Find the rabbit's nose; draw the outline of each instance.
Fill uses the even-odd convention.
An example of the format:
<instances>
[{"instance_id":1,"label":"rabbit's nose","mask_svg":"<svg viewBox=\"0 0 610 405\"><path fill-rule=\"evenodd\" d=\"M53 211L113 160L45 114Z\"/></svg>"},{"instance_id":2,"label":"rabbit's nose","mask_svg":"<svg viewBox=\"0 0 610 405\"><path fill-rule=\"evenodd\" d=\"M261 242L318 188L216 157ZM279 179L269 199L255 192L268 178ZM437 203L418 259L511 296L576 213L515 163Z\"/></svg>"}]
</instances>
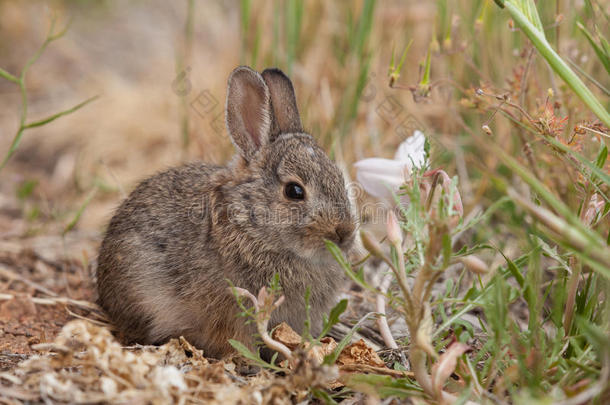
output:
<instances>
[{"instance_id":1,"label":"rabbit's nose","mask_svg":"<svg viewBox=\"0 0 610 405\"><path fill-rule=\"evenodd\" d=\"M354 230L355 229L353 224L349 223L344 223L338 225L335 230L336 236L337 236L337 240L339 244L343 244L346 240L348 240L353 236Z\"/></svg>"}]
</instances>

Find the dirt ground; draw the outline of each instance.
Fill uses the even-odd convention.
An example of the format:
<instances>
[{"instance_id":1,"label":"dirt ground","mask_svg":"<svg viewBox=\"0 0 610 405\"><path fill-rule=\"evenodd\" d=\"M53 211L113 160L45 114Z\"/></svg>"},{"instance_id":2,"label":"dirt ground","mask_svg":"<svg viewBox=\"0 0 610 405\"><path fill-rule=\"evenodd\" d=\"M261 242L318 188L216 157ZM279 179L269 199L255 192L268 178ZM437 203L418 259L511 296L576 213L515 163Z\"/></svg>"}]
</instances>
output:
<instances>
[{"instance_id":1,"label":"dirt ground","mask_svg":"<svg viewBox=\"0 0 610 405\"><path fill-rule=\"evenodd\" d=\"M0 369L7 370L33 353L32 345L52 342L62 327L71 319L81 316L99 318L98 312L87 307L86 302L94 300L94 287L92 281L92 264L87 258L93 258L97 243L95 238L84 238L76 233L63 237L40 236L19 238L15 237L3 238L0 242ZM5 224L14 228L19 220L1 212L0 217L0 234L7 233L9 228L4 228ZM80 253L80 258L68 255L67 251ZM73 303L63 303L64 299L73 300Z\"/></svg>"}]
</instances>

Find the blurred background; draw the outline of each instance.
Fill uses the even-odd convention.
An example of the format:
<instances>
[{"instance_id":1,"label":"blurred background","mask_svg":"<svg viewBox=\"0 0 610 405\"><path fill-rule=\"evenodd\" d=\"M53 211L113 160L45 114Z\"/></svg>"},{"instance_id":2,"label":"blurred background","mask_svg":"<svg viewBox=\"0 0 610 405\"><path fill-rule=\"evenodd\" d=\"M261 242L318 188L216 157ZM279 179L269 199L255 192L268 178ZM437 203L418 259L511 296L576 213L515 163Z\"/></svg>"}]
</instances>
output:
<instances>
[{"instance_id":1,"label":"blurred background","mask_svg":"<svg viewBox=\"0 0 610 405\"><path fill-rule=\"evenodd\" d=\"M0 67L16 76L41 47L54 21L53 32L67 31L49 44L26 74L27 122L43 119L98 95L84 107L45 125L25 130L17 150L0 173L0 239L20 240L48 235L65 236L62 243L83 241L84 236L97 241L115 207L141 179L170 166L196 159L223 164L234 153L224 126L224 103L227 77L233 68L244 63L258 70L277 65L293 79L304 125L353 177L353 162L366 157L392 157L397 146L416 129L422 129L432 142L432 165L458 176L466 211L490 205L499 195L487 171L499 168L496 158L481 149L481 142L495 142L522 160L544 168L544 181L568 196L573 191L571 173L534 139L528 140L506 114L494 113L499 102L492 95L509 94L537 120L550 102L560 138L572 142L576 123L594 118L564 86L511 23L508 16L491 1L360 1L338 2L312 1L120 1L0 1ZM610 85L607 74L575 24L595 18L583 1L537 2L549 40L572 62L606 88ZM18 129L22 105L20 87L0 77L0 153L5 156ZM589 136L575 147L598 151L598 140ZM474 89L481 87L490 97L477 97ZM595 86L591 87L608 106L608 99ZM480 129L484 125L490 127L490 136Z\"/></svg>"}]
</instances>

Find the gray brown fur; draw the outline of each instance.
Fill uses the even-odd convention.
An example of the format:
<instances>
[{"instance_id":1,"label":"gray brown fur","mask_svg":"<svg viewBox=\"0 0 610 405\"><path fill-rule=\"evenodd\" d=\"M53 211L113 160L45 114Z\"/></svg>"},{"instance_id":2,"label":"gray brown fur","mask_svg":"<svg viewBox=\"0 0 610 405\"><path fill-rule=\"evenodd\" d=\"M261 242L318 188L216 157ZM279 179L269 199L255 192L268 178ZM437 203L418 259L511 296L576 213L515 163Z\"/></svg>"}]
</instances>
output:
<instances>
[{"instance_id":1,"label":"gray brown fur","mask_svg":"<svg viewBox=\"0 0 610 405\"><path fill-rule=\"evenodd\" d=\"M330 309L343 282L343 273L325 248L324 239L335 240L346 252L352 249L356 224L341 172L312 138L302 130L293 89L289 79L278 69L267 69L262 75L246 67L239 67L230 75L227 94L227 126L238 153L227 166L215 166L203 163L195 163L168 170L143 181L120 206L111 221L100 250L97 282L100 304L127 341L155 344L182 335L210 356L220 357L233 351L227 341L231 338L253 345L253 325L246 325L244 318L237 317L238 309L227 280L256 294L261 287L269 284L274 274L278 273L286 300L273 314L271 326L283 321L301 332L305 319L304 295L308 286L311 290L311 312L313 331L319 331L323 314ZM305 201L292 201L284 196L284 184L296 180L305 186Z\"/></svg>"}]
</instances>

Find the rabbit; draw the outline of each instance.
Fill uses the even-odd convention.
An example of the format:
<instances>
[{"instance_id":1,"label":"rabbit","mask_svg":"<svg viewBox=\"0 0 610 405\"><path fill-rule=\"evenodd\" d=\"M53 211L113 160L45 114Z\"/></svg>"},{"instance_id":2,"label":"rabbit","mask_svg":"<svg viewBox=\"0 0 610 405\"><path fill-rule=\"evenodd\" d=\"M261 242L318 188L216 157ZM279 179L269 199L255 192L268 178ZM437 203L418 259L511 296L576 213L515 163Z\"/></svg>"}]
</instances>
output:
<instances>
[{"instance_id":1,"label":"rabbit","mask_svg":"<svg viewBox=\"0 0 610 405\"><path fill-rule=\"evenodd\" d=\"M353 205L348 196L344 176L311 136L303 130L291 81L280 69L270 68L260 73L241 65L229 76L225 109L227 129L237 153L225 167L204 163L192 163L162 172L141 182L117 210L108 227L99 251L97 277L98 302L125 341L146 344L161 344L174 337L183 336L208 356L220 358L234 352L227 339L236 339L250 347L255 347L255 325L242 316L229 284L246 289L255 295L278 274L285 302L271 314L270 327L285 322L298 332L302 331L306 320L305 291L310 288L310 317L312 334L320 333L323 318L335 301L345 278L342 270L325 246L325 239L332 240L347 254L355 249L356 221Z\"/></svg>"}]
</instances>

